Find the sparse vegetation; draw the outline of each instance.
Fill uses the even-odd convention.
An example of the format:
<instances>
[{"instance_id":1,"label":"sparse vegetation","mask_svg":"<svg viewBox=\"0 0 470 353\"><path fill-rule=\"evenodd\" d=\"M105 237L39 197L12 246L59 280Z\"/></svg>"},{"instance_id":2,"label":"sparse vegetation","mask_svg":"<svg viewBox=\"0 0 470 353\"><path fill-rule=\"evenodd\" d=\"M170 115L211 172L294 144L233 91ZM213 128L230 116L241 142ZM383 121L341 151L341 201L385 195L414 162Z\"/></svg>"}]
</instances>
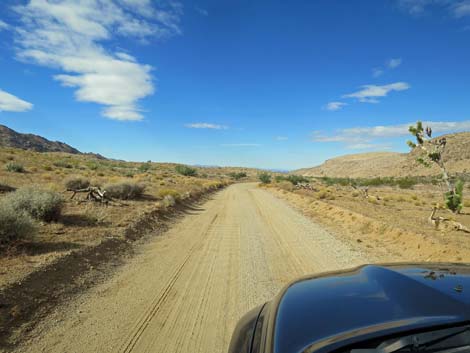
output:
<instances>
[{"instance_id":1,"label":"sparse vegetation","mask_svg":"<svg viewBox=\"0 0 470 353\"><path fill-rule=\"evenodd\" d=\"M5 165L5 169L10 172L23 173L25 172L25 169L23 165L19 163L13 162L9 162Z\"/></svg>"},{"instance_id":2,"label":"sparse vegetation","mask_svg":"<svg viewBox=\"0 0 470 353\"><path fill-rule=\"evenodd\" d=\"M82 176L70 176L65 180L64 184L67 190L78 190L88 188L90 185L90 180Z\"/></svg>"},{"instance_id":3,"label":"sparse vegetation","mask_svg":"<svg viewBox=\"0 0 470 353\"><path fill-rule=\"evenodd\" d=\"M145 190L146 186L142 183L128 182L119 182L121 183L109 184L105 185L104 190L106 191L106 195L112 198L127 200L136 199L142 196Z\"/></svg>"},{"instance_id":4,"label":"sparse vegetation","mask_svg":"<svg viewBox=\"0 0 470 353\"><path fill-rule=\"evenodd\" d=\"M186 176L196 176L197 174L197 170L194 168L184 165L179 165L175 167L175 171L180 174Z\"/></svg>"},{"instance_id":5,"label":"sparse vegetation","mask_svg":"<svg viewBox=\"0 0 470 353\"><path fill-rule=\"evenodd\" d=\"M271 183L271 174L265 172L261 172L263 173L258 174L258 178L263 184L267 184Z\"/></svg>"},{"instance_id":6,"label":"sparse vegetation","mask_svg":"<svg viewBox=\"0 0 470 353\"><path fill-rule=\"evenodd\" d=\"M53 163L54 166L61 168L72 169L73 167L73 165L69 162L65 160L58 160Z\"/></svg>"},{"instance_id":7,"label":"sparse vegetation","mask_svg":"<svg viewBox=\"0 0 470 353\"><path fill-rule=\"evenodd\" d=\"M415 142L409 141L407 143L411 149L419 148L422 152L417 161L428 168L433 164L438 166L442 175L442 180L447 187L447 192L445 193L446 205L448 209L455 213L459 213L462 208L463 196L463 181L459 179L456 183L450 178L445 164L442 155L445 150L447 143L447 139L444 137L437 139L432 139L432 128L428 127L424 128L422 122L418 121L415 126L410 126L409 131L416 141Z\"/></svg>"},{"instance_id":8,"label":"sparse vegetation","mask_svg":"<svg viewBox=\"0 0 470 353\"><path fill-rule=\"evenodd\" d=\"M173 189L161 189L158 193L159 198L165 199L164 198L169 195L173 197L175 199L179 199L180 197L180 193L177 191Z\"/></svg>"},{"instance_id":9,"label":"sparse vegetation","mask_svg":"<svg viewBox=\"0 0 470 353\"><path fill-rule=\"evenodd\" d=\"M309 181L309 179L299 175L295 175L291 174L293 175L282 176L284 175L279 175L275 177L276 182L287 181L294 185L298 185L300 183L308 183Z\"/></svg>"},{"instance_id":10,"label":"sparse vegetation","mask_svg":"<svg viewBox=\"0 0 470 353\"><path fill-rule=\"evenodd\" d=\"M228 174L231 178L235 180L239 180L243 178L246 178L247 176L246 172L233 172Z\"/></svg>"},{"instance_id":11,"label":"sparse vegetation","mask_svg":"<svg viewBox=\"0 0 470 353\"><path fill-rule=\"evenodd\" d=\"M150 170L152 166L151 167L151 163L149 160L148 162L141 164L138 168L139 171L143 173L144 172L146 172Z\"/></svg>"},{"instance_id":12,"label":"sparse vegetation","mask_svg":"<svg viewBox=\"0 0 470 353\"><path fill-rule=\"evenodd\" d=\"M28 213L32 217L39 220L47 222L56 221L59 219L63 206L64 201L61 195L55 192L51 191L38 189L34 187L23 187L5 197L3 201L20 214L24 212Z\"/></svg>"},{"instance_id":13,"label":"sparse vegetation","mask_svg":"<svg viewBox=\"0 0 470 353\"><path fill-rule=\"evenodd\" d=\"M32 237L36 230L36 226L31 216L24 211L19 211L6 202L0 202L0 245L7 245L15 241L28 239Z\"/></svg>"}]
</instances>

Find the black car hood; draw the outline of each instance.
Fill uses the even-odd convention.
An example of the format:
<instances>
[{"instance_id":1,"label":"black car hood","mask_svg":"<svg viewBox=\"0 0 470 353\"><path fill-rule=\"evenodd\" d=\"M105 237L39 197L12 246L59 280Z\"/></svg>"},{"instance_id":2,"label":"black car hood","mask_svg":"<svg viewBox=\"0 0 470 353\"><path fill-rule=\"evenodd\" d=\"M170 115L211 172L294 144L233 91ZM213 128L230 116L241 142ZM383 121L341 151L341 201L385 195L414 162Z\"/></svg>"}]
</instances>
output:
<instances>
[{"instance_id":1,"label":"black car hood","mask_svg":"<svg viewBox=\"0 0 470 353\"><path fill-rule=\"evenodd\" d=\"M462 265L411 265L391 265L389 266L365 266L346 272L323 275L319 277L301 279L288 286L279 297L273 333L272 350L277 353L321 352L330 351L344 345L390 333L470 321L470 266Z\"/></svg>"}]
</instances>

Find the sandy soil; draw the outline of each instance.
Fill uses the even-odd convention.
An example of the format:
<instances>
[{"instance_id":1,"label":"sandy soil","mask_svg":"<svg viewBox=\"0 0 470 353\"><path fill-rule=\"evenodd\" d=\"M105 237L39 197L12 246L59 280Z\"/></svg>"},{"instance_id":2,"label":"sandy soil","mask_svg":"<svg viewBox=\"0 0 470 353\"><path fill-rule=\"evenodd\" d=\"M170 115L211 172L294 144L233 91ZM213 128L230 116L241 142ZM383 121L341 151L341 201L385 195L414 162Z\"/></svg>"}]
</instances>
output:
<instances>
[{"instance_id":1,"label":"sandy soil","mask_svg":"<svg viewBox=\"0 0 470 353\"><path fill-rule=\"evenodd\" d=\"M225 352L236 322L245 312L269 299L291 280L305 274L348 267L376 260L357 248L357 244L338 239L267 191L257 188L255 184L236 184L217 194L199 209L186 217L162 237L145 245L141 252L114 276L64 308L59 308L18 351L27 352Z\"/></svg>"}]
</instances>

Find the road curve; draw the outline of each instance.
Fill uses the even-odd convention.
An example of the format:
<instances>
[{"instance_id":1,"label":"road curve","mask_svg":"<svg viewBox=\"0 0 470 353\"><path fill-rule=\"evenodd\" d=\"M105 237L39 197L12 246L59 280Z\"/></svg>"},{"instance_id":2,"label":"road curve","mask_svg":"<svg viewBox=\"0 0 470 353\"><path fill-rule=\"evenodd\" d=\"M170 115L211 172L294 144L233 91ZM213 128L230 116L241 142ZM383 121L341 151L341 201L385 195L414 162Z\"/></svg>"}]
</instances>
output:
<instances>
[{"instance_id":1,"label":"road curve","mask_svg":"<svg viewBox=\"0 0 470 353\"><path fill-rule=\"evenodd\" d=\"M209 201L187 216L163 236L145 245L143 251L104 284L98 286L63 311L54 313L44 324L34 339L18 350L26 352L190 352L194 353L225 352L233 329L237 321L245 312L271 298L288 282L299 276L315 272L349 267L367 262L366 257L293 209L283 201L253 184L235 184L218 193Z\"/></svg>"}]
</instances>

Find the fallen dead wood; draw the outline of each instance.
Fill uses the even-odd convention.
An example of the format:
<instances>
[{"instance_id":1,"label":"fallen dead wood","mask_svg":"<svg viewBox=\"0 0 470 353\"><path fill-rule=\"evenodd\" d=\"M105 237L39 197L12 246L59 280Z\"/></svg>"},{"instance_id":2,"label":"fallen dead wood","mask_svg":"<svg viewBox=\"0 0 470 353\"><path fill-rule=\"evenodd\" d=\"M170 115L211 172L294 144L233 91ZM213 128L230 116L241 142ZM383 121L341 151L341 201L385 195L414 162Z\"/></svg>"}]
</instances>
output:
<instances>
[{"instance_id":1,"label":"fallen dead wood","mask_svg":"<svg viewBox=\"0 0 470 353\"><path fill-rule=\"evenodd\" d=\"M107 204L111 199L106 195L106 191L98 187L87 187L89 188L80 189L74 190L76 189L67 189L67 191L71 191L72 195L70 199L73 199L77 193L87 193L86 198L87 201L93 201L102 203Z\"/></svg>"},{"instance_id":2,"label":"fallen dead wood","mask_svg":"<svg viewBox=\"0 0 470 353\"><path fill-rule=\"evenodd\" d=\"M455 230L460 231L462 231L466 233L470 233L470 229L462 224L458 222L451 220L451 219L435 215L437 211L437 207L433 207L431 214L428 218L429 223L430 223L437 229L439 229L441 225L448 226L449 226Z\"/></svg>"}]
</instances>

